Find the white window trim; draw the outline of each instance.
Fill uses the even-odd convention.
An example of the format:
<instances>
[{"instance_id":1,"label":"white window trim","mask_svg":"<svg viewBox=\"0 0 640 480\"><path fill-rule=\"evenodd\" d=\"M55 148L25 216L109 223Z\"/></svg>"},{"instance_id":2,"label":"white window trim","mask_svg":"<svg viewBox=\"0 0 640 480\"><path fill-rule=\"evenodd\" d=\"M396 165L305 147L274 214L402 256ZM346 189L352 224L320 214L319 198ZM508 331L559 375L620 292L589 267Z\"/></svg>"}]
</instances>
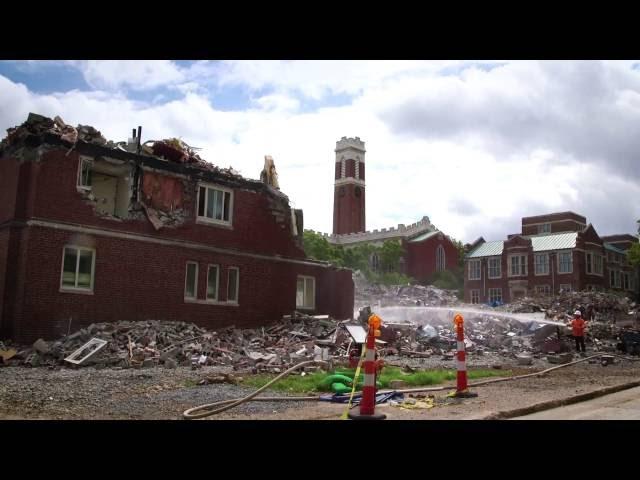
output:
<instances>
[{"instance_id":1,"label":"white window trim","mask_svg":"<svg viewBox=\"0 0 640 480\"><path fill-rule=\"evenodd\" d=\"M209 183L197 183L197 188L195 213L196 219L196 223L201 224L205 224L232 228L233 224L234 191L232 189ZM200 202L199 200L201 187L208 189L213 189L230 193L229 212L229 221L213 219L208 217L199 215L199 208ZM205 195L205 214L207 205ZM204 194L208 196L208 193Z\"/></svg>"},{"instance_id":2,"label":"white window trim","mask_svg":"<svg viewBox=\"0 0 640 480\"><path fill-rule=\"evenodd\" d=\"M508 277L528 277L528 254L512 254L508 256ZM524 257L524 273L519 273L515 275L512 272L512 257ZM521 267L520 270L521 272Z\"/></svg>"},{"instance_id":3,"label":"white window trim","mask_svg":"<svg viewBox=\"0 0 640 480\"><path fill-rule=\"evenodd\" d=\"M546 276L550 275L550 258L549 253L535 253L534 256L534 276ZM547 272L545 273L537 273L536 269L537 263L535 258L539 256L546 256L546 260Z\"/></svg>"},{"instance_id":4,"label":"white window trim","mask_svg":"<svg viewBox=\"0 0 640 480\"><path fill-rule=\"evenodd\" d=\"M496 292L499 291L500 293L500 299L498 300L497 301L504 303L504 299L502 293L502 288L500 287L496 287L494 288L489 288L488 291L488 296L487 300L488 302L492 302L497 300L492 300L492 292Z\"/></svg>"},{"instance_id":5,"label":"white window trim","mask_svg":"<svg viewBox=\"0 0 640 480\"><path fill-rule=\"evenodd\" d=\"M235 267L231 266L233 267L228 267L227 276L227 290L226 303L234 305L239 305L239 267ZM236 300L229 300L229 290L230 282L229 284L231 270L235 270L237 272L236 277Z\"/></svg>"},{"instance_id":6,"label":"white window trim","mask_svg":"<svg viewBox=\"0 0 640 480\"><path fill-rule=\"evenodd\" d=\"M557 261L557 274L560 275L572 274L573 272L573 254L571 250L566 250L562 251L558 251L556 255ZM566 272L561 272L560 267L561 263L560 258L562 254L569 254L571 259L570 266L570 270Z\"/></svg>"},{"instance_id":7,"label":"white window trim","mask_svg":"<svg viewBox=\"0 0 640 480\"><path fill-rule=\"evenodd\" d=\"M496 257L489 257L487 260L487 278L492 279L498 279L502 278L502 257L498 256L494 256ZM491 269L492 271L490 264L491 260L498 260L500 275L496 276L492 276L491 273Z\"/></svg>"},{"instance_id":8,"label":"white window trim","mask_svg":"<svg viewBox=\"0 0 640 480\"><path fill-rule=\"evenodd\" d=\"M219 282L220 272L220 266L217 264L207 264L207 272L205 298L206 303L218 303L220 286ZM209 285L209 272L212 267L216 267L216 283L215 298L211 299L208 297Z\"/></svg>"},{"instance_id":9,"label":"white window trim","mask_svg":"<svg viewBox=\"0 0 640 480\"><path fill-rule=\"evenodd\" d=\"M473 280L481 280L482 276L481 260L479 259L472 259L474 260L469 260L468 265L468 280L472 281ZM476 278L471 276L472 272L475 270L473 269L472 269L471 265L477 263L480 267L479 269L478 267L479 276Z\"/></svg>"},{"instance_id":10,"label":"white window trim","mask_svg":"<svg viewBox=\"0 0 640 480\"><path fill-rule=\"evenodd\" d=\"M590 275L604 277L604 260L603 256L599 253L592 250L588 251L585 251L585 274ZM597 273L595 269L596 265L596 257L600 257L601 261L600 269L600 273ZM588 255L591 255L591 272L587 272L587 266L589 262L587 261Z\"/></svg>"},{"instance_id":11,"label":"white window trim","mask_svg":"<svg viewBox=\"0 0 640 480\"><path fill-rule=\"evenodd\" d=\"M305 310L315 310L316 306L315 298L316 296L316 278L312 276L302 275L298 275L296 281L296 309ZM312 306L299 306L297 303L297 282L300 278L304 280L303 295L303 302L304 300L304 295L306 295L306 283L308 279L312 280L313 287L313 291Z\"/></svg>"},{"instance_id":12,"label":"white window trim","mask_svg":"<svg viewBox=\"0 0 640 480\"><path fill-rule=\"evenodd\" d=\"M542 285L536 285L535 290L536 288L536 293L540 293L547 294L547 295L552 293L551 286L548 284L544 284ZM543 290L544 288L544 292Z\"/></svg>"},{"instance_id":13,"label":"white window trim","mask_svg":"<svg viewBox=\"0 0 640 480\"><path fill-rule=\"evenodd\" d=\"M79 160L77 176L76 183L76 188L81 191L91 191L93 186L87 185L81 185L82 171L84 163L89 163L90 166L94 163L92 157L80 156Z\"/></svg>"},{"instance_id":14,"label":"white window trim","mask_svg":"<svg viewBox=\"0 0 640 480\"><path fill-rule=\"evenodd\" d=\"M475 293L477 293L477 303L475 304L480 304L480 290L478 289L474 289L470 290L470 298L471 304L474 304L473 300L474 294Z\"/></svg>"},{"instance_id":15,"label":"white window trim","mask_svg":"<svg viewBox=\"0 0 640 480\"><path fill-rule=\"evenodd\" d=\"M59 291L63 292L94 295L95 269L96 250L93 248L75 245L65 245L63 248L62 262L61 266L60 281L60 286ZM79 261L80 256L79 254L79 250L92 251L91 279L89 288L81 287L72 287L63 285L64 269L65 249L76 249L76 278L75 283L77 284L78 277Z\"/></svg>"},{"instance_id":16,"label":"white window trim","mask_svg":"<svg viewBox=\"0 0 640 480\"><path fill-rule=\"evenodd\" d=\"M184 293L183 291L185 301L193 301L197 300L198 288L198 284L199 266L198 262L191 261L187 261L185 267L185 272ZM196 265L195 273L194 297L187 296L188 267L190 263Z\"/></svg>"}]
</instances>

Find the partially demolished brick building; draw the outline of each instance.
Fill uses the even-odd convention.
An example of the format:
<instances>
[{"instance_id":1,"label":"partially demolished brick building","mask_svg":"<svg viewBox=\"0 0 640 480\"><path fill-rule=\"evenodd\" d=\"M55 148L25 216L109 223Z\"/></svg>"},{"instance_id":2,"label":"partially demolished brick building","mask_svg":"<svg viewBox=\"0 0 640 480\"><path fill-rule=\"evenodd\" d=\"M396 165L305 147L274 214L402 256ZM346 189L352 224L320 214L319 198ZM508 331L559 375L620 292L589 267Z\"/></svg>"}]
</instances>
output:
<instances>
[{"instance_id":1,"label":"partially demolished brick building","mask_svg":"<svg viewBox=\"0 0 640 480\"><path fill-rule=\"evenodd\" d=\"M252 327L272 322L295 310L328 315L341 320L352 316L354 288L350 270L307 259L302 247L302 211L290 209L288 198L265 179L253 181L204 161L181 141L140 142L139 134L128 142L110 143L93 127L66 125L58 116L53 120L31 113L26 123L10 130L0 147L0 337L29 342L39 337L52 338L92 323L125 320L171 320L192 322L211 329L225 326Z\"/></svg>"}]
</instances>

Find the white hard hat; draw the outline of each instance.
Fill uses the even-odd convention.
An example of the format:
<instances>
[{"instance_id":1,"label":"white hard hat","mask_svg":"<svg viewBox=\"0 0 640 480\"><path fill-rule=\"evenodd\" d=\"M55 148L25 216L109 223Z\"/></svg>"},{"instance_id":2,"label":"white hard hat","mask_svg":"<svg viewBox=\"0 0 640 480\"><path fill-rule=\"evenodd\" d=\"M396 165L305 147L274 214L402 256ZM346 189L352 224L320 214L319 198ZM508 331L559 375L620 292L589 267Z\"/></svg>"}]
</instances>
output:
<instances>
[{"instance_id":1,"label":"white hard hat","mask_svg":"<svg viewBox=\"0 0 640 480\"><path fill-rule=\"evenodd\" d=\"M578 310L577 309L574 313L574 315L578 315L579 317L581 314L582 313Z\"/></svg>"}]
</instances>

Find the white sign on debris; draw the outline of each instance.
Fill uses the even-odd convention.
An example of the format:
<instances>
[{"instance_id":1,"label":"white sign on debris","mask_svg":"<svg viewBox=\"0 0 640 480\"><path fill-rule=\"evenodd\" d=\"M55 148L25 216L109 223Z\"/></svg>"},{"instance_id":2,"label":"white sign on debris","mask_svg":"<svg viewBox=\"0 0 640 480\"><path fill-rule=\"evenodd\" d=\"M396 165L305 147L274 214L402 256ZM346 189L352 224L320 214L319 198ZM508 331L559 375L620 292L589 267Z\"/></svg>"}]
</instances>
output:
<instances>
[{"instance_id":1,"label":"white sign on debris","mask_svg":"<svg viewBox=\"0 0 640 480\"><path fill-rule=\"evenodd\" d=\"M97 338L92 338L92 339L79 348L70 355L64 359L66 361L70 363L76 364L80 364L99 351L106 346L108 342L104 340Z\"/></svg>"},{"instance_id":2,"label":"white sign on debris","mask_svg":"<svg viewBox=\"0 0 640 480\"><path fill-rule=\"evenodd\" d=\"M344 325L347 330L349 334L353 339L356 344L364 344L366 341L368 331L363 327L359 325ZM379 345L383 345L387 343L381 340L377 339L376 338L375 343Z\"/></svg>"}]
</instances>

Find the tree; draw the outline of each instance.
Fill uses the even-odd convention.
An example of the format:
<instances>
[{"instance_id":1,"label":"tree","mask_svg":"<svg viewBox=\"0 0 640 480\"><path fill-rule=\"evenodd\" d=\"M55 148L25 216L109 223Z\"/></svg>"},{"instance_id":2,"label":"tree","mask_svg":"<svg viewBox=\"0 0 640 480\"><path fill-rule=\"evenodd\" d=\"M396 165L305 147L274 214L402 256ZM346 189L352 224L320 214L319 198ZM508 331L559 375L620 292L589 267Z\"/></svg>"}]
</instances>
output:
<instances>
[{"instance_id":1,"label":"tree","mask_svg":"<svg viewBox=\"0 0 640 480\"><path fill-rule=\"evenodd\" d=\"M404 250L401 244L396 241L388 240L383 243L383 245L380 251L380 262L384 272L396 271L400 258L404 255Z\"/></svg>"}]
</instances>

